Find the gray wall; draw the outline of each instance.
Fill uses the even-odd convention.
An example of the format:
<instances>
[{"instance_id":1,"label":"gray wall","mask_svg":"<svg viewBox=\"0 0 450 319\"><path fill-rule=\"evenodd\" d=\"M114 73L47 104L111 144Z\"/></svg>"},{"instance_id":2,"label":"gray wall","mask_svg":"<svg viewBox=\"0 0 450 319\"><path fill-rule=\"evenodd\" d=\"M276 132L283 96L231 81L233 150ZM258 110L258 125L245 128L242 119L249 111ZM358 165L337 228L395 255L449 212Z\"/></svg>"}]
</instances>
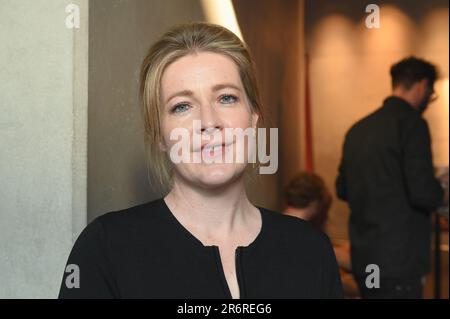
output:
<instances>
[{"instance_id":1,"label":"gray wall","mask_svg":"<svg viewBox=\"0 0 450 319\"><path fill-rule=\"evenodd\" d=\"M40 0L0 0L0 7L0 177L0 298L53 298L57 295L66 260L74 239L85 224L86 212L86 134L87 86L87 10L86 1ZM81 29L66 29L65 24L66 15L65 8L68 3L77 3L81 5Z\"/></svg>"},{"instance_id":2,"label":"gray wall","mask_svg":"<svg viewBox=\"0 0 450 319\"><path fill-rule=\"evenodd\" d=\"M138 101L138 81L140 65L151 44L166 28L178 23L204 20L200 0L178 0L166 1L144 0L123 1L117 0L90 0L90 6L89 96L88 189L88 219L91 220L100 215L109 211L128 207L145 202L160 196L160 192L148 178L144 147L143 126Z\"/></svg>"}]
</instances>

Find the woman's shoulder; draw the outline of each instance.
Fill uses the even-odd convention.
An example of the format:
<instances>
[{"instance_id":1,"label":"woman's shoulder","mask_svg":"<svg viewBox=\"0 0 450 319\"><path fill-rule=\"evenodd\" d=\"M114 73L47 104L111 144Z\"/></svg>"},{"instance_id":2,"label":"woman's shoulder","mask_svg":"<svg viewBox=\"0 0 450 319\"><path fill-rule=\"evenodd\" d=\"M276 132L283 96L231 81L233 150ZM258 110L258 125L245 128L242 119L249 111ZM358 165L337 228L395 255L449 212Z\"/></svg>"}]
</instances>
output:
<instances>
[{"instance_id":1,"label":"woman's shoulder","mask_svg":"<svg viewBox=\"0 0 450 319\"><path fill-rule=\"evenodd\" d=\"M92 238L97 238L106 241L115 241L113 242L127 241L135 239L143 239L140 237L146 237L159 234L165 231L165 221L167 217L161 206L161 199L157 199L152 201L137 205L128 208L107 212L97 217L88 224L81 233L78 238L80 241L83 237Z\"/></svg>"},{"instance_id":2,"label":"woman's shoulder","mask_svg":"<svg viewBox=\"0 0 450 319\"><path fill-rule=\"evenodd\" d=\"M261 211L264 216L265 226L269 237L270 235L275 240L283 240L291 245L314 246L314 247L321 246L321 247L329 245L330 241L327 235L307 221L300 218L283 214L266 208L262 208Z\"/></svg>"},{"instance_id":3,"label":"woman's shoulder","mask_svg":"<svg viewBox=\"0 0 450 319\"><path fill-rule=\"evenodd\" d=\"M165 217L161 203L162 199L157 199L151 201L140 204L123 209L118 210L110 211L99 216L93 221L110 227L119 226L124 227L122 226L138 225L149 222L156 221Z\"/></svg>"},{"instance_id":4,"label":"woman's shoulder","mask_svg":"<svg viewBox=\"0 0 450 319\"><path fill-rule=\"evenodd\" d=\"M119 294L114 285L114 269L120 265L127 267L128 260L122 256L134 257L139 251L139 243L158 243L154 236L158 236L154 230L158 229L160 235L166 228L161 226L162 217L159 200L157 200L124 209L109 212L96 218L85 227L78 237L73 246L68 259L67 265L75 265L83 274L84 289L67 289L65 282L67 278L66 272L60 289L60 298L81 298L89 296L100 296L104 298L111 298Z\"/></svg>"}]
</instances>

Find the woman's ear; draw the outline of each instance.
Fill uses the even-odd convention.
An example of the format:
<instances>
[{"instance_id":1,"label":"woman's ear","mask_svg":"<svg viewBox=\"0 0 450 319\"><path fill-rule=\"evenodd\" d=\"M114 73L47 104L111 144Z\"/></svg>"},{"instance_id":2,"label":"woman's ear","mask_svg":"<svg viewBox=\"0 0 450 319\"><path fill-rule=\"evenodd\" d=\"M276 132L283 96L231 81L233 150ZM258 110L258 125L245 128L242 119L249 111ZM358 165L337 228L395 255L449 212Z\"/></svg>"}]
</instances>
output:
<instances>
[{"instance_id":1,"label":"woman's ear","mask_svg":"<svg viewBox=\"0 0 450 319\"><path fill-rule=\"evenodd\" d=\"M162 141L161 140L158 144L159 148L162 152L167 152L167 148L164 142Z\"/></svg>"}]
</instances>

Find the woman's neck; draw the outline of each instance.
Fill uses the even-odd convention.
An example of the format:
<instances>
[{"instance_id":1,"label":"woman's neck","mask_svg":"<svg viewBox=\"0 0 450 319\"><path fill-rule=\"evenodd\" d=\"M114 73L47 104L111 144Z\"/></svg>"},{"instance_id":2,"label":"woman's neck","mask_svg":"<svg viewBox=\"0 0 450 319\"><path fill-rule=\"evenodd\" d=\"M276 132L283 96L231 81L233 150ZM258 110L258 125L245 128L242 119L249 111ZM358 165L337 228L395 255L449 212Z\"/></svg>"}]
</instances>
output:
<instances>
[{"instance_id":1,"label":"woman's neck","mask_svg":"<svg viewBox=\"0 0 450 319\"><path fill-rule=\"evenodd\" d=\"M255 229L255 226L260 229L260 214L257 208L250 203L245 192L245 187L243 178L237 180L223 187L211 189L207 189L193 186L179 178L174 177L174 187L164 199L169 208L178 220L198 237L207 244L218 244L231 238L238 242L239 245L245 245L245 241L251 241L252 239L244 238L240 238L239 234L246 234Z\"/></svg>"}]
</instances>

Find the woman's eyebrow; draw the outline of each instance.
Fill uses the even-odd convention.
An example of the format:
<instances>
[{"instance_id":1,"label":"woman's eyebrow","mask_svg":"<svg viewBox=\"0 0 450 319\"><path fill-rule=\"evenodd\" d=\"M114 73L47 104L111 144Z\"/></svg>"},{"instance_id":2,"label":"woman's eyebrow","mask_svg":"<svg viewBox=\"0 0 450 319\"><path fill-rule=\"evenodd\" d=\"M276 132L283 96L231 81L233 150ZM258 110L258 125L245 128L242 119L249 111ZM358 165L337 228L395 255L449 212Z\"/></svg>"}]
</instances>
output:
<instances>
[{"instance_id":1,"label":"woman's eyebrow","mask_svg":"<svg viewBox=\"0 0 450 319\"><path fill-rule=\"evenodd\" d=\"M189 97L194 95L194 92L189 90L183 90L181 91L180 91L176 93L175 93L168 98L166 102L167 103L172 99L175 97L180 96L189 96Z\"/></svg>"},{"instance_id":2,"label":"woman's eyebrow","mask_svg":"<svg viewBox=\"0 0 450 319\"><path fill-rule=\"evenodd\" d=\"M212 87L212 91L215 92L225 88L232 88L236 90L241 91L241 88L233 84L229 83L225 83L221 84L217 84ZM166 102L167 103L172 99L175 97L180 96L186 96L190 97L194 95L194 92L190 90L184 90L177 92L170 96L169 97Z\"/></svg>"},{"instance_id":3,"label":"woman's eyebrow","mask_svg":"<svg viewBox=\"0 0 450 319\"><path fill-rule=\"evenodd\" d=\"M214 92L225 88L232 88L239 91L241 90L241 88L233 84L229 83L226 83L222 84L218 84L214 85L212 89Z\"/></svg>"}]
</instances>

